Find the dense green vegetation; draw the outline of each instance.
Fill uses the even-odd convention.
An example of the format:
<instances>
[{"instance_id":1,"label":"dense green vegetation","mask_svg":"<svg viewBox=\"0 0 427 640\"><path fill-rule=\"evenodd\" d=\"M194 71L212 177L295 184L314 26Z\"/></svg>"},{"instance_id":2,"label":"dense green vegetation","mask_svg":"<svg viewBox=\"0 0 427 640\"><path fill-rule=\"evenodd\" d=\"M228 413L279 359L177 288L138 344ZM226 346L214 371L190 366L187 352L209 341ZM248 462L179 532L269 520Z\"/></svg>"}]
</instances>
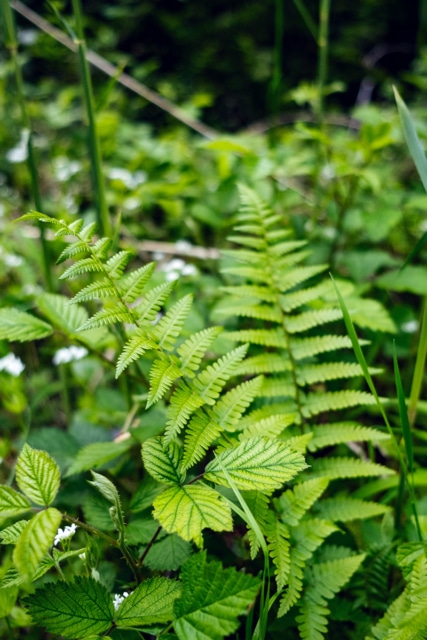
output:
<instances>
[{"instance_id":1,"label":"dense green vegetation","mask_svg":"<svg viewBox=\"0 0 427 640\"><path fill-rule=\"evenodd\" d=\"M427 342L427 271L425 261L427 169L423 97L427 68L423 45L426 23L425 1L412 6L402 19L412 28L413 43L399 50L395 14L381 0L362 2L350 10L341 3L244 3L232 10L223 3L166 3L160 12L150 3L85 4L83 16L79 0L52 3L38 32L27 28L36 17L20 4L3 1L0 113L0 286L0 631L5 638L85 638L190 640L251 639L419 639L427 637L426 403L423 399ZM355 36L363 23L363 51L382 38L390 41L377 55L400 55L397 67L358 62ZM94 49L119 67L102 73L89 66L85 33ZM122 87L124 66L141 83ZM293 41L307 52L288 56ZM63 45L55 41L58 27L67 35ZM372 17L384 9L384 22Z\"/></svg>"}]
</instances>

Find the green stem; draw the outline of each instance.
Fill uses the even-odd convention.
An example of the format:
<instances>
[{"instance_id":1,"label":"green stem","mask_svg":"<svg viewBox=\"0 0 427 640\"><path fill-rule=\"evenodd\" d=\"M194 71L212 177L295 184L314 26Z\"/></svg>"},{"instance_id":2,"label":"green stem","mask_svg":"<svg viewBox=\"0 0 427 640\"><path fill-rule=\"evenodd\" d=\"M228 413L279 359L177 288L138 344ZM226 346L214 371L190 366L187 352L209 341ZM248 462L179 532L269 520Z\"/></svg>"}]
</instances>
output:
<instances>
[{"instance_id":1,"label":"green stem","mask_svg":"<svg viewBox=\"0 0 427 640\"><path fill-rule=\"evenodd\" d=\"M423 303L421 317L421 328L413 377L408 407L408 417L411 428L413 428L416 416L418 402L420 397L427 354L427 298L424 298Z\"/></svg>"},{"instance_id":2,"label":"green stem","mask_svg":"<svg viewBox=\"0 0 427 640\"><path fill-rule=\"evenodd\" d=\"M99 137L97 132L96 119L92 85L89 67L86 55L86 45L84 39L81 7L80 0L72 0L73 10L75 19L77 36L76 43L78 50L79 60L83 83L86 111L89 127L89 149L91 157L91 163L94 194L96 203L98 228L101 235L111 235L111 228L108 211L105 189L105 184L102 169L102 157Z\"/></svg>"},{"instance_id":3,"label":"green stem","mask_svg":"<svg viewBox=\"0 0 427 640\"><path fill-rule=\"evenodd\" d=\"M331 0L320 0L319 21L319 29L318 44L319 52L317 78L318 92L318 99L317 114L319 119L319 123L322 124L324 112L324 94L327 77L329 42L329 29L330 7Z\"/></svg>"},{"instance_id":4,"label":"green stem","mask_svg":"<svg viewBox=\"0 0 427 640\"><path fill-rule=\"evenodd\" d=\"M28 132L27 147L27 165L31 181L31 190L34 203L36 210L41 211L43 210L42 202L39 185L37 166L33 144L33 139L30 120L28 114L25 97L21 65L19 61L15 24L9 0L1 0L1 12L5 28L5 43L10 55L12 62L17 90L17 97L20 110L22 123L24 131ZM42 252L42 262L45 284L48 291L53 291L53 287L48 247L43 224L39 221L40 237Z\"/></svg>"},{"instance_id":5,"label":"green stem","mask_svg":"<svg viewBox=\"0 0 427 640\"><path fill-rule=\"evenodd\" d=\"M283 57L282 53L284 26L284 5L283 0L275 0L275 33L273 57L273 74L269 89L270 97L270 108L273 113L277 113L279 98L279 94L282 78L282 67Z\"/></svg>"}]
</instances>

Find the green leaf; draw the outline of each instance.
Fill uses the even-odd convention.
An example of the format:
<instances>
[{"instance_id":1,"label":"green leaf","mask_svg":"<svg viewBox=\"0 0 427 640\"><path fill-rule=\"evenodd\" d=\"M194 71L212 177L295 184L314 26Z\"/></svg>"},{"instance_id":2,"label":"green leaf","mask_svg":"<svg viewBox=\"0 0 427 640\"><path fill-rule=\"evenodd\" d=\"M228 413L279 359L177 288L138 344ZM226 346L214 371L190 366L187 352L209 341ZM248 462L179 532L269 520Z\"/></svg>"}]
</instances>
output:
<instances>
[{"instance_id":1,"label":"green leaf","mask_svg":"<svg viewBox=\"0 0 427 640\"><path fill-rule=\"evenodd\" d=\"M127 451L132 446L133 441L129 439L121 442L98 442L87 445L79 451L73 463L68 470L66 475L69 476L93 468L99 467L113 460Z\"/></svg>"},{"instance_id":2,"label":"green leaf","mask_svg":"<svg viewBox=\"0 0 427 640\"><path fill-rule=\"evenodd\" d=\"M226 486L230 486L220 466L225 468L239 489L248 490L272 491L282 486L284 482L288 481L307 466L302 455L292 451L286 443L276 440L260 437L256 437L245 440L239 445L226 449L207 465L205 472L205 479Z\"/></svg>"},{"instance_id":3,"label":"green leaf","mask_svg":"<svg viewBox=\"0 0 427 640\"><path fill-rule=\"evenodd\" d=\"M312 473L313 477L324 477L332 479L355 477L378 476L393 475L395 471L383 465L359 459L346 457L328 457L330 458L319 459L313 462Z\"/></svg>"},{"instance_id":4,"label":"green leaf","mask_svg":"<svg viewBox=\"0 0 427 640\"><path fill-rule=\"evenodd\" d=\"M224 569L219 561L208 562L205 551L192 556L182 568L181 576L183 585L181 598L175 602L175 614L174 629L180 640L219 640L235 632L239 625L238 617L246 613L256 597L260 584L258 579L250 575L237 571L233 568Z\"/></svg>"},{"instance_id":5,"label":"green leaf","mask_svg":"<svg viewBox=\"0 0 427 640\"><path fill-rule=\"evenodd\" d=\"M0 540L1 544L15 544L17 541L22 531L25 527L28 522L27 520L21 520L4 529L0 533Z\"/></svg>"},{"instance_id":6,"label":"green leaf","mask_svg":"<svg viewBox=\"0 0 427 640\"><path fill-rule=\"evenodd\" d=\"M175 571L181 567L184 562L188 559L192 552L192 547L190 543L184 540L176 534L172 534L154 544L150 549L144 560L144 565L154 571Z\"/></svg>"},{"instance_id":7,"label":"green leaf","mask_svg":"<svg viewBox=\"0 0 427 640\"><path fill-rule=\"evenodd\" d=\"M177 364L167 359L158 358L154 361L149 373L150 387L146 407L147 409L153 404L157 402L168 390L176 379L182 376L182 374Z\"/></svg>"},{"instance_id":8,"label":"green leaf","mask_svg":"<svg viewBox=\"0 0 427 640\"><path fill-rule=\"evenodd\" d=\"M32 579L40 563L52 545L62 517L60 512L56 509L52 508L37 513L27 524L21 533L15 547L13 554L13 561L21 576L26 580Z\"/></svg>"},{"instance_id":9,"label":"green leaf","mask_svg":"<svg viewBox=\"0 0 427 640\"><path fill-rule=\"evenodd\" d=\"M110 628L114 617L114 609L112 599L106 588L100 583L91 578L85 577L78 577L71 583L62 582L50 583L25 598L24 602L28 608L30 614L35 622L43 626L50 633L77 640L93 634L102 634Z\"/></svg>"},{"instance_id":10,"label":"green leaf","mask_svg":"<svg viewBox=\"0 0 427 640\"><path fill-rule=\"evenodd\" d=\"M53 331L51 325L41 320L30 314L13 308L3 307L0 311L0 340L18 341L23 342L41 339L51 335Z\"/></svg>"},{"instance_id":11,"label":"green leaf","mask_svg":"<svg viewBox=\"0 0 427 640\"><path fill-rule=\"evenodd\" d=\"M222 327L212 327L198 332L190 336L178 349L178 353L180 357L180 364L182 372L186 375L192 377L199 368L200 364L205 353L209 346L222 330Z\"/></svg>"},{"instance_id":12,"label":"green leaf","mask_svg":"<svg viewBox=\"0 0 427 640\"><path fill-rule=\"evenodd\" d=\"M181 484L185 479L185 475L178 471L181 461L181 450L176 442L171 442L167 444L159 437L155 437L147 440L142 446L142 457L145 468L150 475L155 479L164 484L171 485Z\"/></svg>"},{"instance_id":13,"label":"green leaf","mask_svg":"<svg viewBox=\"0 0 427 640\"><path fill-rule=\"evenodd\" d=\"M71 306L69 303L69 298L61 295L48 293L44 293L37 297L37 305L42 313L51 323L69 336L75 334L78 330L88 319L88 313L84 308L76 304Z\"/></svg>"},{"instance_id":14,"label":"green leaf","mask_svg":"<svg viewBox=\"0 0 427 640\"><path fill-rule=\"evenodd\" d=\"M168 533L176 533L188 541L194 540L199 547L203 545L202 531L205 527L217 531L232 531L232 521L230 508L221 495L213 489L202 484L181 487L177 486L169 488L157 497L153 503L153 515Z\"/></svg>"},{"instance_id":15,"label":"green leaf","mask_svg":"<svg viewBox=\"0 0 427 640\"><path fill-rule=\"evenodd\" d=\"M400 291L413 293L419 295L427 295L427 268L424 266L418 266L408 265L402 270L392 270L377 278L375 282L381 288L394 291Z\"/></svg>"},{"instance_id":16,"label":"green leaf","mask_svg":"<svg viewBox=\"0 0 427 640\"><path fill-rule=\"evenodd\" d=\"M237 366L245 356L248 345L243 345L238 347L222 357L204 370L200 374L196 379L194 384L202 399L209 404L213 405L219 396L222 389L226 382L234 373Z\"/></svg>"},{"instance_id":17,"label":"green leaf","mask_svg":"<svg viewBox=\"0 0 427 640\"><path fill-rule=\"evenodd\" d=\"M26 496L37 505L47 506L52 503L56 496L60 485L60 471L58 466L51 456L47 452L34 449L25 443L19 456L16 467L16 480L19 487Z\"/></svg>"},{"instance_id":18,"label":"green leaf","mask_svg":"<svg viewBox=\"0 0 427 640\"><path fill-rule=\"evenodd\" d=\"M27 511L32 507L28 499L20 493L5 485L1 485L0 488L0 517L3 517L19 515Z\"/></svg>"},{"instance_id":19,"label":"green leaf","mask_svg":"<svg viewBox=\"0 0 427 640\"><path fill-rule=\"evenodd\" d=\"M116 615L116 626L123 627L144 626L159 623L164 623L173 619L173 607L175 600L181 595L181 582L163 577L155 577L145 581L136 588L123 602L120 606Z\"/></svg>"},{"instance_id":20,"label":"green leaf","mask_svg":"<svg viewBox=\"0 0 427 640\"><path fill-rule=\"evenodd\" d=\"M427 162L423 148L416 132L414 124L409 111L405 103L400 96L396 88L393 86L394 93L400 116L406 141L410 151L411 155L423 184L426 191L427 191Z\"/></svg>"},{"instance_id":21,"label":"green leaf","mask_svg":"<svg viewBox=\"0 0 427 640\"><path fill-rule=\"evenodd\" d=\"M116 370L116 378L118 378L121 374L130 364L136 360L148 350L156 349L157 347L156 343L150 338L146 337L144 330L138 329L135 333L126 343L117 361Z\"/></svg>"},{"instance_id":22,"label":"green leaf","mask_svg":"<svg viewBox=\"0 0 427 640\"><path fill-rule=\"evenodd\" d=\"M328 520L345 522L360 519L364 519L384 514L390 511L390 506L378 503L365 501L348 497L337 497L319 501L316 506L317 515L323 519Z\"/></svg>"}]
</instances>

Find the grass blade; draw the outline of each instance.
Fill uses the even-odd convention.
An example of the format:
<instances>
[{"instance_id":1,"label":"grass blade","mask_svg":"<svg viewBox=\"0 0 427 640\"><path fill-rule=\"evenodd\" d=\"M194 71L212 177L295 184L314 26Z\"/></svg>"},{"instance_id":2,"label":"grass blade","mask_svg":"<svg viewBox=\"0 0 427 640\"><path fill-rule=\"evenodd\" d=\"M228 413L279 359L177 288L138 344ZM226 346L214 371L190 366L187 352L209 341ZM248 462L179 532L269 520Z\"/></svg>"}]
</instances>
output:
<instances>
[{"instance_id":1,"label":"grass blade","mask_svg":"<svg viewBox=\"0 0 427 640\"><path fill-rule=\"evenodd\" d=\"M414 123L408 108L395 87L393 87L395 97L402 124L405 139L407 143L410 153L422 182L425 189L427 192L427 160L422 146L415 129Z\"/></svg>"},{"instance_id":2,"label":"grass blade","mask_svg":"<svg viewBox=\"0 0 427 640\"><path fill-rule=\"evenodd\" d=\"M393 343L393 353L394 373L396 389L398 401L399 413L405 445L409 472L413 475L413 455L412 436L406 405L405 397L402 384L398 362L396 352L395 343Z\"/></svg>"}]
</instances>

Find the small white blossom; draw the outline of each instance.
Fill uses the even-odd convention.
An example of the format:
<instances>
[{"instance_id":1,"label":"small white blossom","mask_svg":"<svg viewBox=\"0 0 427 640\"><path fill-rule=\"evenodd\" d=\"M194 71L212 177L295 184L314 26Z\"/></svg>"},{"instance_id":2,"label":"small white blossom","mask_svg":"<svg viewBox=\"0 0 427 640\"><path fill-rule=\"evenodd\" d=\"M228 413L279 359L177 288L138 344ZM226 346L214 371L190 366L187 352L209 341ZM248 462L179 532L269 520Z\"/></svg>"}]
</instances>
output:
<instances>
[{"instance_id":1,"label":"small white blossom","mask_svg":"<svg viewBox=\"0 0 427 640\"><path fill-rule=\"evenodd\" d=\"M124 185L130 189L133 189L147 181L147 174L143 171L139 171L132 173L126 169L120 168L111 168L109 172L109 178L113 180L117 180L121 181Z\"/></svg>"},{"instance_id":2,"label":"small white blossom","mask_svg":"<svg viewBox=\"0 0 427 640\"><path fill-rule=\"evenodd\" d=\"M59 528L58 530L54 540L54 545L56 546L60 541L71 538L75 533L77 529L78 528L76 524L72 523L72 524L65 527L63 528L65 529Z\"/></svg>"},{"instance_id":3,"label":"small white blossom","mask_svg":"<svg viewBox=\"0 0 427 640\"><path fill-rule=\"evenodd\" d=\"M78 555L78 557L83 561L87 560L86 559L86 553L84 552Z\"/></svg>"},{"instance_id":4,"label":"small white blossom","mask_svg":"<svg viewBox=\"0 0 427 640\"><path fill-rule=\"evenodd\" d=\"M172 281L178 279L182 275L186 276L191 275L196 275L197 271L196 267L192 264L188 264L184 262L181 258L174 258L162 266L162 270L165 272L165 276L167 281Z\"/></svg>"},{"instance_id":5,"label":"small white blossom","mask_svg":"<svg viewBox=\"0 0 427 640\"><path fill-rule=\"evenodd\" d=\"M5 371L14 377L18 377L22 372L25 368L25 366L21 360L11 352L4 357L0 359L0 371Z\"/></svg>"},{"instance_id":6,"label":"small white blossom","mask_svg":"<svg viewBox=\"0 0 427 640\"><path fill-rule=\"evenodd\" d=\"M175 244L176 250L182 252L188 252L191 248L192 246L190 242L186 240L182 239L178 240Z\"/></svg>"},{"instance_id":7,"label":"small white blossom","mask_svg":"<svg viewBox=\"0 0 427 640\"><path fill-rule=\"evenodd\" d=\"M84 347L80 347L72 345L72 346L60 349L54 354L53 361L55 365L65 364L82 359L89 353Z\"/></svg>"},{"instance_id":8,"label":"small white blossom","mask_svg":"<svg viewBox=\"0 0 427 640\"><path fill-rule=\"evenodd\" d=\"M419 327L419 322L416 320L411 320L413 321L408 321L402 324L401 326L401 330L406 333L413 333L417 331Z\"/></svg>"},{"instance_id":9,"label":"small white blossom","mask_svg":"<svg viewBox=\"0 0 427 640\"><path fill-rule=\"evenodd\" d=\"M113 605L116 611L117 611L119 607L125 599L125 598L129 596L129 593L124 591L122 595L118 594L114 594L113 601Z\"/></svg>"},{"instance_id":10,"label":"small white blossom","mask_svg":"<svg viewBox=\"0 0 427 640\"><path fill-rule=\"evenodd\" d=\"M19 143L13 148L9 150L6 154L6 159L11 163L18 163L22 162L26 160L28 156L28 147L29 131L25 128L21 133L21 137Z\"/></svg>"}]
</instances>

